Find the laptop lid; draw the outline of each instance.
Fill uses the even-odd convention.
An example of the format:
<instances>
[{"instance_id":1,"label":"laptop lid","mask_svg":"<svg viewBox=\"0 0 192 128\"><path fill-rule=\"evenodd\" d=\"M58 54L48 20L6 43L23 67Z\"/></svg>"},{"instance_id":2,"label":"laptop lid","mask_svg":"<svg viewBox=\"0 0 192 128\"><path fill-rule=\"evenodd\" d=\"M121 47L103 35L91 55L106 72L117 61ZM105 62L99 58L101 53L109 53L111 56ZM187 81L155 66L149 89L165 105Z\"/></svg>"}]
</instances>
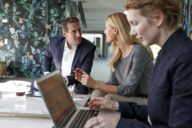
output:
<instances>
[{"instance_id":1,"label":"laptop lid","mask_svg":"<svg viewBox=\"0 0 192 128\"><path fill-rule=\"evenodd\" d=\"M61 74L60 71L55 71L37 80L37 84L40 91L43 99L46 105L55 127L60 127L67 123L70 118L76 110L76 107L68 90L64 82Z\"/></svg>"}]
</instances>

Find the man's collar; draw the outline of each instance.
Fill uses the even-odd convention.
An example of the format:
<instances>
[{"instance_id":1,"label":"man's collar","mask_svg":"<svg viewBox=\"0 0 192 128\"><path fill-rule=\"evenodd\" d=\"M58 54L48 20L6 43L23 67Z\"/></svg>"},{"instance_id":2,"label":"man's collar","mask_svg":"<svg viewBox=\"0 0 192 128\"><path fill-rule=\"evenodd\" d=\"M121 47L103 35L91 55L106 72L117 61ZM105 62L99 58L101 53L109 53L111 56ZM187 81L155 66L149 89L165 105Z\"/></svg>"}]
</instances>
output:
<instances>
[{"instance_id":1,"label":"man's collar","mask_svg":"<svg viewBox=\"0 0 192 128\"><path fill-rule=\"evenodd\" d=\"M66 49L69 49L68 44L66 39L65 42L64 48ZM77 47L78 45L79 44L74 44L71 49L73 49Z\"/></svg>"}]
</instances>

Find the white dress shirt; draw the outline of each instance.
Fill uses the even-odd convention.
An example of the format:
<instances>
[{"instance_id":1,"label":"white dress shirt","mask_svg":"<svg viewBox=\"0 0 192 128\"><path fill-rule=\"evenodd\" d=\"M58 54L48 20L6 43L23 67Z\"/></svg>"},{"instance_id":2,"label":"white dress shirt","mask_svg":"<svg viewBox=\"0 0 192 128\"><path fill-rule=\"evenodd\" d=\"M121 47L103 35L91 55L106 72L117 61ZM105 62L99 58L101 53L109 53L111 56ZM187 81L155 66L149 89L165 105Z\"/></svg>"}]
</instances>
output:
<instances>
[{"instance_id":1,"label":"white dress shirt","mask_svg":"<svg viewBox=\"0 0 192 128\"><path fill-rule=\"evenodd\" d=\"M72 64L75 54L77 47L75 44L70 50L67 44L67 42L65 42L63 55L61 68L61 72L63 77L66 78L66 76L70 75L71 71L71 68ZM67 82L68 84L68 79Z\"/></svg>"}]
</instances>

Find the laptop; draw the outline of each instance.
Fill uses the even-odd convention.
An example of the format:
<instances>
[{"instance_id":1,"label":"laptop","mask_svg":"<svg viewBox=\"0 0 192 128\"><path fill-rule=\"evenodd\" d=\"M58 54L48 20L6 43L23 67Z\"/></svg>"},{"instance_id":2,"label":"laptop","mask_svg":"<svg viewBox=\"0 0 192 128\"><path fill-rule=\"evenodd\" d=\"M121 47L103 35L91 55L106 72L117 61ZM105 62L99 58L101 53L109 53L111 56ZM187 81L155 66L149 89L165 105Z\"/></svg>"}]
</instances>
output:
<instances>
[{"instance_id":1,"label":"laptop","mask_svg":"<svg viewBox=\"0 0 192 128\"><path fill-rule=\"evenodd\" d=\"M98 110L89 110L88 108L80 107L82 108L77 108L66 85L65 85L61 75L60 71L55 71L37 80L37 84L42 97L48 110L50 116L54 124L54 127L57 128L82 128L87 120L92 117L98 115Z\"/></svg>"}]
</instances>

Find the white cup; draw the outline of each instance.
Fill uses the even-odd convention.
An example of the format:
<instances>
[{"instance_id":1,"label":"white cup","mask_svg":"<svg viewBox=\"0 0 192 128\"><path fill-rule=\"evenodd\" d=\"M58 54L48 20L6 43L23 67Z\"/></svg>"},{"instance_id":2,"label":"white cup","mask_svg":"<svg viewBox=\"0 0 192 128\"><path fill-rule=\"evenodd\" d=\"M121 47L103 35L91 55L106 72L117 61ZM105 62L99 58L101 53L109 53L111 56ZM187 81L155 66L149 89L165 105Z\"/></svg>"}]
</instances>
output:
<instances>
[{"instance_id":1,"label":"white cup","mask_svg":"<svg viewBox=\"0 0 192 128\"><path fill-rule=\"evenodd\" d=\"M21 84L17 84L16 86L17 88L16 92L15 105L15 110L20 111L26 111L26 92L25 94L26 90L26 86Z\"/></svg>"},{"instance_id":2,"label":"white cup","mask_svg":"<svg viewBox=\"0 0 192 128\"><path fill-rule=\"evenodd\" d=\"M17 84L16 86L17 88L16 92L16 96L24 96L26 91L26 86L21 84Z\"/></svg>"}]
</instances>

